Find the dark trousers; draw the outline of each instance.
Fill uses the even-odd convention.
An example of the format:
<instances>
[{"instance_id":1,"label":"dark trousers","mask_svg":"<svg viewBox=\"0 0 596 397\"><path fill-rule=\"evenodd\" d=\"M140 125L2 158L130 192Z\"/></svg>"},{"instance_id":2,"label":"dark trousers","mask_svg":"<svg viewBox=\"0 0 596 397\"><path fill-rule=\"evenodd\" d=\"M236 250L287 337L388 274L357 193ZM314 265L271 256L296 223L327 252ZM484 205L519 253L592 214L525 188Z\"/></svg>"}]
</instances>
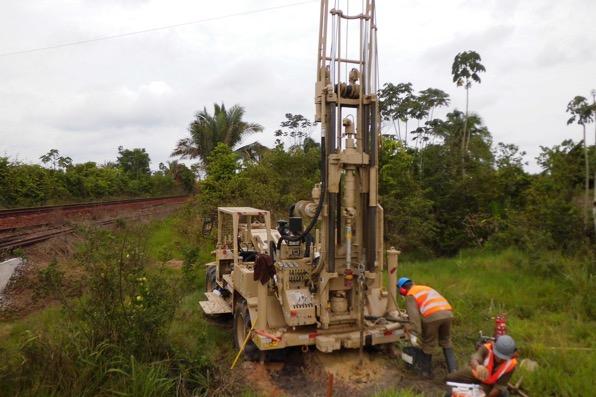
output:
<instances>
[{"instance_id":1,"label":"dark trousers","mask_svg":"<svg viewBox=\"0 0 596 397\"><path fill-rule=\"evenodd\" d=\"M452 318L446 318L429 322L422 322L422 327L421 346L423 351L427 354L432 354L433 350L437 343L443 348L452 348L450 333Z\"/></svg>"},{"instance_id":2,"label":"dark trousers","mask_svg":"<svg viewBox=\"0 0 596 397\"><path fill-rule=\"evenodd\" d=\"M454 382L472 384L477 384L481 386L483 390L486 394L490 393L494 386L484 384L473 375L472 369L468 366L446 376L446 382ZM500 396L503 397L509 397L509 392L505 389L506 390L502 390Z\"/></svg>"}]
</instances>

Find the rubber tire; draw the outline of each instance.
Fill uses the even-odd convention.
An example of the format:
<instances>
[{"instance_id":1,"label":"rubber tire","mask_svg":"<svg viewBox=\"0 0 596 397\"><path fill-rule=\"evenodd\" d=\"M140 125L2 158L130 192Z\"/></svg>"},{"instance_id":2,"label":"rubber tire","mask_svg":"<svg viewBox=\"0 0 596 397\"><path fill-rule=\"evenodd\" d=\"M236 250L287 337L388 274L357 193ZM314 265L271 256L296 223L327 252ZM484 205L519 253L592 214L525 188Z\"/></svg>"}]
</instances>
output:
<instances>
[{"instance_id":1,"label":"rubber tire","mask_svg":"<svg viewBox=\"0 0 596 397\"><path fill-rule=\"evenodd\" d=\"M216 286L216 266L209 266L206 271L205 284L205 292L212 292L213 290Z\"/></svg>"},{"instance_id":2,"label":"rubber tire","mask_svg":"<svg viewBox=\"0 0 596 397\"><path fill-rule=\"evenodd\" d=\"M233 322L233 333L234 345L237 350L241 347L247 332L249 332L252 326L249 312L246 301L242 299L237 302L235 306ZM246 360L253 361L259 360L260 352L258 348L251 339L246 344L244 351L244 356ZM241 332L244 336L240 336Z\"/></svg>"}]
</instances>

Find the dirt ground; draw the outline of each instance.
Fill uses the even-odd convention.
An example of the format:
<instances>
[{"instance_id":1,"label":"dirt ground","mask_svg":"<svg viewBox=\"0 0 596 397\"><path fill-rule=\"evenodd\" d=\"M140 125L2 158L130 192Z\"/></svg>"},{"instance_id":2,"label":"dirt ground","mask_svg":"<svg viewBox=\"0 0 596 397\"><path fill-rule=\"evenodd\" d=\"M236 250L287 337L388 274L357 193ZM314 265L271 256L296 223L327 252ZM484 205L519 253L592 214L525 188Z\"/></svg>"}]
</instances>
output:
<instances>
[{"instance_id":1,"label":"dirt ground","mask_svg":"<svg viewBox=\"0 0 596 397\"><path fill-rule=\"evenodd\" d=\"M331 374L333 375L333 396L344 396L359 397L370 396L382 391L410 389L428 396L443 396L444 390L441 380L445 374L442 360L436 359L434 371L436 380L423 379L406 368L399 358L392 357L385 351L370 351L364 352L362 368L359 364L359 356L357 351L340 351L329 354L313 351L303 353L298 349L289 349L282 361L261 363L245 361L240 367L249 386L260 395L267 397L280 397L284 396L309 397L327 396L327 389Z\"/></svg>"},{"instance_id":2,"label":"dirt ground","mask_svg":"<svg viewBox=\"0 0 596 397\"><path fill-rule=\"evenodd\" d=\"M73 260L73 255L76 251L77 246L82 242L82 238L75 233L71 233L54 237L48 240L22 249L22 254L26 260L24 264L16 268L0 298L0 320L12 320L24 317L57 302L39 293L39 272L44 269L54 260L61 264L60 271L64 272L64 297L73 297L82 295L79 281L83 275L80 266L68 266ZM154 219L164 218L171 210L152 213L143 212L129 218L135 218L140 217L140 221L145 222ZM182 261L169 261L167 265L176 268L181 268ZM109 228L113 226L109 225L104 227Z\"/></svg>"},{"instance_id":3,"label":"dirt ground","mask_svg":"<svg viewBox=\"0 0 596 397\"><path fill-rule=\"evenodd\" d=\"M12 320L23 317L57 302L40 295L38 287L39 281L39 271L46 268L53 260L63 263L72 260L71 256L80 240L75 234L59 236L27 248L23 251L26 259L25 263L17 268L14 272L0 299L0 320ZM71 267L64 273L64 284L66 288L64 292L66 296L76 296L80 294L77 281L81 276L77 267Z\"/></svg>"}]
</instances>

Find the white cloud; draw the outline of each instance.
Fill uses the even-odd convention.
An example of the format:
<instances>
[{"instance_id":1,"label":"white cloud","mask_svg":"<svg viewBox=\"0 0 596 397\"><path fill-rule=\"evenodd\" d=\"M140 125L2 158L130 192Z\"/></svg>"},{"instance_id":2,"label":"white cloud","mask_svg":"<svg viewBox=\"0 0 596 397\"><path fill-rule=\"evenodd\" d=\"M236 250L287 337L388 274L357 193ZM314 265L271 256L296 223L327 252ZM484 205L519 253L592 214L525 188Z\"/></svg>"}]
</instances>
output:
<instances>
[{"instance_id":1,"label":"white cloud","mask_svg":"<svg viewBox=\"0 0 596 397\"><path fill-rule=\"evenodd\" d=\"M245 105L247 119L265 125L266 133L247 138L272 144L274 131L286 112L299 113L312 118L319 5L316 1L305 5L88 44L0 59L0 152L37 162L38 156L54 146L78 161L92 160L100 162L115 159L117 146L146 147L155 164L167 160L177 140L183 136L195 112L216 102ZM482 116L497 140L516 143L534 156L539 145L553 145L568 137L579 138L577 130L565 125L564 107L570 98L596 87L596 23L596 2L589 0L546 1L542 0L378 0L381 81L412 81L418 89L437 87L451 93L453 106L464 107L464 93L451 82L450 66L456 52L472 48L479 51L487 68L481 85L473 87L470 108ZM50 2L6 2L0 15L0 53L144 29L290 3L290 0L241 0L216 2L171 0L83 1L58 0Z\"/></svg>"},{"instance_id":2,"label":"white cloud","mask_svg":"<svg viewBox=\"0 0 596 397\"><path fill-rule=\"evenodd\" d=\"M46 120L50 126L59 129L75 131L93 131L99 129L110 129L118 130L122 128L133 126L145 128L158 128L173 121L172 117L175 111L174 92L168 84L162 81L153 81L134 88L125 86L110 88L100 88L90 89L64 98L59 107L51 107L46 110Z\"/></svg>"}]
</instances>

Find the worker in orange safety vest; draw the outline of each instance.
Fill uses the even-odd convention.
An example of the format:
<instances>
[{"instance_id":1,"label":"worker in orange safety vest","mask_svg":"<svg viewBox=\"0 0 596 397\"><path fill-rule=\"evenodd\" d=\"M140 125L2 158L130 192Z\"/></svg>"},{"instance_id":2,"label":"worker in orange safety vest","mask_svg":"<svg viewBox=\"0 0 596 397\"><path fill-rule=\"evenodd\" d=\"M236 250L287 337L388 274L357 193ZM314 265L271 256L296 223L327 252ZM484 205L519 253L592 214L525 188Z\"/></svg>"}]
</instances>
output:
<instances>
[{"instance_id":1,"label":"worker in orange safety vest","mask_svg":"<svg viewBox=\"0 0 596 397\"><path fill-rule=\"evenodd\" d=\"M457 364L451 341L451 324L453 317L452 308L448 301L439 293L431 287L416 284L410 279L402 276L398 281L397 285L400 294L406 298L406 306L409 322L405 327L405 331L409 335L413 330L421 341L421 349L414 348L414 361L413 366L419 370L424 376L432 376L432 353L437 342L442 347L449 373L457 370Z\"/></svg>"},{"instance_id":2,"label":"worker in orange safety vest","mask_svg":"<svg viewBox=\"0 0 596 397\"><path fill-rule=\"evenodd\" d=\"M496 342L491 341L480 346L479 348L472 356L468 367L454 373L449 374L446 379L449 382L472 383L479 384L482 388L488 397L508 397L509 393L507 387L509 381L517 365L517 351L515 341L509 335L502 335L497 338Z\"/></svg>"}]
</instances>

